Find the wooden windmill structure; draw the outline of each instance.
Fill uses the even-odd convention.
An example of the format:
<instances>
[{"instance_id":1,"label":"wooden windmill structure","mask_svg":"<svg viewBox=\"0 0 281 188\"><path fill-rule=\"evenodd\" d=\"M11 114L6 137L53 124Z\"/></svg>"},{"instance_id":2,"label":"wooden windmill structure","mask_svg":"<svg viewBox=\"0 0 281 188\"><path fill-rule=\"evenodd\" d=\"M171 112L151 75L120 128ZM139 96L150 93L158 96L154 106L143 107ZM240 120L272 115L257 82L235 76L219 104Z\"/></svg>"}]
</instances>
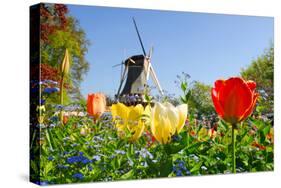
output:
<instances>
[{"instance_id":1,"label":"wooden windmill structure","mask_svg":"<svg viewBox=\"0 0 281 188\"><path fill-rule=\"evenodd\" d=\"M137 33L140 44L142 48L143 54L131 56L121 63L121 76L120 84L116 95L117 101L121 96L128 95L132 95L137 94L142 95L144 94L147 87L147 83L150 77L151 77L160 94L163 95L163 91L161 87L158 79L151 63L151 59L153 50L153 48L151 48L148 55L147 55L139 32L135 21L133 17L133 22Z\"/></svg>"}]
</instances>

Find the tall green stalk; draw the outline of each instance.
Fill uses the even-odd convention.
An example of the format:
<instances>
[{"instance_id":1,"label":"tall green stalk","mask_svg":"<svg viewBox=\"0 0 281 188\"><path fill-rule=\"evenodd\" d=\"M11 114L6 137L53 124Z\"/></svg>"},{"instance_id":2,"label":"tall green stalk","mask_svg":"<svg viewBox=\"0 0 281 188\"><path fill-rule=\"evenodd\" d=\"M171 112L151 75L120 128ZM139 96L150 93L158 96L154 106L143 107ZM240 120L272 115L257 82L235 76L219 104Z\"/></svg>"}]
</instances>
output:
<instances>
[{"instance_id":1,"label":"tall green stalk","mask_svg":"<svg viewBox=\"0 0 281 188\"><path fill-rule=\"evenodd\" d=\"M61 71L61 75L60 92L60 104L63 105L63 96L64 90L63 86L64 84L64 80L65 76L69 73L70 63L68 51L66 48L65 53L63 60L61 64L60 71ZM63 125L63 111L61 111L60 116L60 120Z\"/></svg>"},{"instance_id":2,"label":"tall green stalk","mask_svg":"<svg viewBox=\"0 0 281 188\"><path fill-rule=\"evenodd\" d=\"M235 154L236 147L235 149L236 136L235 132L236 124L232 124L232 173L236 173L236 152Z\"/></svg>"},{"instance_id":3,"label":"tall green stalk","mask_svg":"<svg viewBox=\"0 0 281 188\"><path fill-rule=\"evenodd\" d=\"M61 78L60 89L60 104L63 105L63 88L64 90L63 86L64 82L64 78L63 74ZM60 116L60 120L63 125L63 111L61 110Z\"/></svg>"}]
</instances>

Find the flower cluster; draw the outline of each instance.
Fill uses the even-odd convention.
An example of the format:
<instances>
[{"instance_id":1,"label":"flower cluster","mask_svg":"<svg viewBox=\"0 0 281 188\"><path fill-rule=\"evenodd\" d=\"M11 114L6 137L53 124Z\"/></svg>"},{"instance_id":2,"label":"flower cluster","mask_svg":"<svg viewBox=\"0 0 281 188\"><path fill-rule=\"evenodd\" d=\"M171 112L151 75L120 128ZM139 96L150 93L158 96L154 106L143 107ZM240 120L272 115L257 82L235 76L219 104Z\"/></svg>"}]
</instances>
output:
<instances>
[{"instance_id":1,"label":"flower cluster","mask_svg":"<svg viewBox=\"0 0 281 188\"><path fill-rule=\"evenodd\" d=\"M75 156L70 156L72 157L67 158L67 163L72 164L76 163L80 163L80 162L84 164L87 164L92 162L92 160L90 160L86 157L84 156L82 152L80 152L79 155Z\"/></svg>"},{"instance_id":2,"label":"flower cluster","mask_svg":"<svg viewBox=\"0 0 281 188\"><path fill-rule=\"evenodd\" d=\"M191 175L190 171L186 168L185 163L184 161L176 159L178 160L175 161L175 165L173 167L173 171L176 175L177 176Z\"/></svg>"}]
</instances>

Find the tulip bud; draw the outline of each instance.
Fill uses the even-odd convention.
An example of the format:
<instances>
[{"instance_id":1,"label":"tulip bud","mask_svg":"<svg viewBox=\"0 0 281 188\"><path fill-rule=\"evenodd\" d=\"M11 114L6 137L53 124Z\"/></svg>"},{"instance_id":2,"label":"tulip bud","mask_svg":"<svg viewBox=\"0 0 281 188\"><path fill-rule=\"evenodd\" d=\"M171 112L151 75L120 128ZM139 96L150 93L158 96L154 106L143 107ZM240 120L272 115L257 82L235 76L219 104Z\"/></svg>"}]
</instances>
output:
<instances>
[{"instance_id":1,"label":"tulip bud","mask_svg":"<svg viewBox=\"0 0 281 188\"><path fill-rule=\"evenodd\" d=\"M63 60L61 64L61 72L63 76L68 74L70 65L69 56L69 55L67 48L65 51L65 55Z\"/></svg>"},{"instance_id":2,"label":"tulip bud","mask_svg":"<svg viewBox=\"0 0 281 188\"><path fill-rule=\"evenodd\" d=\"M63 124L66 124L68 120L68 116L64 115L63 118Z\"/></svg>"},{"instance_id":3,"label":"tulip bud","mask_svg":"<svg viewBox=\"0 0 281 188\"><path fill-rule=\"evenodd\" d=\"M86 136L87 132L87 129L85 128L81 128L80 133L81 135Z\"/></svg>"}]
</instances>

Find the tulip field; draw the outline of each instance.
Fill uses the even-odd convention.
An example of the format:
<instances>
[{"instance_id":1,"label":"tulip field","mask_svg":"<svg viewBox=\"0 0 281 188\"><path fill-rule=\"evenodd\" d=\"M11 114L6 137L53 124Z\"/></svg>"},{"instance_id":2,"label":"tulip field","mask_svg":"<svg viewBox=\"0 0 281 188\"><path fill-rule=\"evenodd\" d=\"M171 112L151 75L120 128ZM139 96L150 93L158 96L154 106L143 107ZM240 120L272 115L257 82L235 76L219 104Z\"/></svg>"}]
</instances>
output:
<instances>
[{"instance_id":1,"label":"tulip field","mask_svg":"<svg viewBox=\"0 0 281 188\"><path fill-rule=\"evenodd\" d=\"M39 139L31 139L31 167L35 174L40 174L40 177L31 177L38 180L38 184L44 185L49 184L98 181L109 181L150 178L220 174L266 171L273 171L273 131L272 120L262 116L253 116L252 114L256 106L259 94L255 91L255 81L245 81L237 76L226 80L218 80L210 92L218 117L212 127L208 126L206 120L197 120L193 115L188 113L188 105L184 103L175 106L166 101L149 101L145 104L140 104L128 106L122 103L115 103L110 106L106 106L105 98L101 93L89 95L86 103L64 105L48 104L44 101L38 108L38 119L39 123L32 135L40 134ZM43 91L43 97L58 94L60 89L55 87L57 83L48 80L41 83L41 87L46 87ZM41 155L32 155L38 151Z\"/></svg>"}]
</instances>

